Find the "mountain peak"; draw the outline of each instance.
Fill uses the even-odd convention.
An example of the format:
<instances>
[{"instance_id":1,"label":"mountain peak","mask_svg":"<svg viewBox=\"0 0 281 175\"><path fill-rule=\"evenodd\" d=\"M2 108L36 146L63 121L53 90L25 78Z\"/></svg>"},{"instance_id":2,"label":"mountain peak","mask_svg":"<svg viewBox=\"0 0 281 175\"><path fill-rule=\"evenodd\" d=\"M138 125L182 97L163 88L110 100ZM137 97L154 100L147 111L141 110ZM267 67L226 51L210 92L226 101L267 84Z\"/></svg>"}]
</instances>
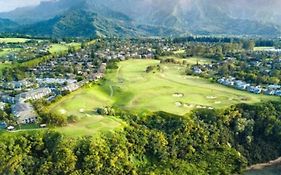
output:
<instances>
[{"instance_id":1,"label":"mountain peak","mask_svg":"<svg viewBox=\"0 0 281 175\"><path fill-rule=\"evenodd\" d=\"M69 16L69 18L74 14L69 11L77 11L79 9L88 14L84 16L78 15L80 20L89 23L94 29L100 29L103 35L111 36L111 34L124 36L125 35L131 35L135 36L142 35L180 34L184 34L190 32L194 34L220 34L251 35L280 35L280 31L281 27L279 23L281 12L275 7L281 3L275 0L271 0L267 3L263 0L254 0L255 3L244 0L231 0L227 1L223 0L117 0L53 0L44 2L35 7L29 7L20 9L7 13L0 14L0 17L12 20L24 25L31 24L40 28L39 24L46 23L53 21L59 16L65 16L65 20ZM70 21L66 27L74 29ZM72 32L70 36L78 36ZM28 27L25 27L26 31L28 34ZM106 34L107 29L112 29ZM77 33L82 34L78 30ZM262 8L256 8L262 6Z\"/></svg>"}]
</instances>

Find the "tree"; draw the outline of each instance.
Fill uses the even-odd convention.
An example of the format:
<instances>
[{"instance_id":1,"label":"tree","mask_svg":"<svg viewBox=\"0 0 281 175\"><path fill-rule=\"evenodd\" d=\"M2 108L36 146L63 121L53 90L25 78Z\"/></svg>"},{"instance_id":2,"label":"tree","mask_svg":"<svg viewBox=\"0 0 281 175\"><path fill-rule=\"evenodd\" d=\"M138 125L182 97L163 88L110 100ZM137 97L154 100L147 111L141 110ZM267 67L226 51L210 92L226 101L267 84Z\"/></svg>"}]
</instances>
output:
<instances>
[{"instance_id":1,"label":"tree","mask_svg":"<svg viewBox=\"0 0 281 175\"><path fill-rule=\"evenodd\" d=\"M253 40L247 40L243 41L243 48L246 50L253 50L255 46L255 41Z\"/></svg>"}]
</instances>

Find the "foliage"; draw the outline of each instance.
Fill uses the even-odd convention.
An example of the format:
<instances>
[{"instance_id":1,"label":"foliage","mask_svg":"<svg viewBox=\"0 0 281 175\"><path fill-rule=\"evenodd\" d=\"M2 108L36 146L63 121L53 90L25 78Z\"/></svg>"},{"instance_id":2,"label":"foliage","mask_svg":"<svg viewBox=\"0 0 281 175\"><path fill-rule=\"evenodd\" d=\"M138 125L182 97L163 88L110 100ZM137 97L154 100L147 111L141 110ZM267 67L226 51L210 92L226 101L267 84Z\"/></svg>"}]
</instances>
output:
<instances>
[{"instance_id":1,"label":"foliage","mask_svg":"<svg viewBox=\"0 0 281 175\"><path fill-rule=\"evenodd\" d=\"M149 113L140 115L136 115L117 109L106 108L110 115L115 115L126 121L128 125L121 131L93 137L75 138L64 138L61 134L51 131L40 131L17 134L2 134L0 141L0 174L20 174L231 174L240 173L247 165L273 159L281 155L280 143L281 121L281 102L269 102L255 105L248 105L244 104L233 106L227 109L219 110L198 109L185 116L179 116L163 112Z\"/></svg>"}]
</instances>

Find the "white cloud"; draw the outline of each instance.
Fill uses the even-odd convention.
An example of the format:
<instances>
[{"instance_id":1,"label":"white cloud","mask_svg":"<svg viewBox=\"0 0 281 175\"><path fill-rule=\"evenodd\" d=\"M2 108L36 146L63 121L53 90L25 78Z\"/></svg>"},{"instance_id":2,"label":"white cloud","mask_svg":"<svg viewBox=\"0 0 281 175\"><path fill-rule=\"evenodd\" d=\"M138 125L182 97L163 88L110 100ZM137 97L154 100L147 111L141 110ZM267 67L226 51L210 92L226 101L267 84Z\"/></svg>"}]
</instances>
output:
<instances>
[{"instance_id":1,"label":"white cloud","mask_svg":"<svg viewBox=\"0 0 281 175\"><path fill-rule=\"evenodd\" d=\"M10 11L16 8L21 7L37 5L42 1L44 0L0 0L0 12L9 11Z\"/></svg>"}]
</instances>

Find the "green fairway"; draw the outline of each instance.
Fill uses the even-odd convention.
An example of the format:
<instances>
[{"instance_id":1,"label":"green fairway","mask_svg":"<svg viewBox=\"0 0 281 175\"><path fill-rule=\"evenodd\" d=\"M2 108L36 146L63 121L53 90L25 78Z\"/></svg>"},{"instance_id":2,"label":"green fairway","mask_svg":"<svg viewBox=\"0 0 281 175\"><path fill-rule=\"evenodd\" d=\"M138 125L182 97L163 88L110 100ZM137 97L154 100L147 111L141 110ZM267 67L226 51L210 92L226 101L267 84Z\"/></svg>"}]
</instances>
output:
<instances>
[{"instance_id":1,"label":"green fairway","mask_svg":"<svg viewBox=\"0 0 281 175\"><path fill-rule=\"evenodd\" d=\"M51 45L49 51L51 51L49 52L53 54L56 53L62 53L68 51L69 47L72 47L76 49L80 48L81 44L79 43L71 43L67 44L53 44Z\"/></svg>"},{"instance_id":2,"label":"green fairway","mask_svg":"<svg viewBox=\"0 0 281 175\"><path fill-rule=\"evenodd\" d=\"M28 41L31 39L23 38L0 38L0 43L23 43Z\"/></svg>"},{"instance_id":3,"label":"green fairway","mask_svg":"<svg viewBox=\"0 0 281 175\"><path fill-rule=\"evenodd\" d=\"M184 61L189 64L194 65L198 63L199 64L209 64L213 61L211 59L198 57L193 57L183 58L175 56L163 56L165 57L161 57L159 58L163 60L168 59L173 59L179 61Z\"/></svg>"},{"instance_id":4,"label":"green fairway","mask_svg":"<svg viewBox=\"0 0 281 175\"><path fill-rule=\"evenodd\" d=\"M172 53L177 54L184 54L185 52L185 50L183 49L175 51Z\"/></svg>"},{"instance_id":5,"label":"green fairway","mask_svg":"<svg viewBox=\"0 0 281 175\"><path fill-rule=\"evenodd\" d=\"M119 63L119 69L117 70L109 71L106 76L106 80L102 82L102 86L94 85L93 87L83 88L62 99L62 100L51 106L50 110L63 114L69 115L70 114L79 115L83 114L92 115L94 110L98 107L101 107L114 105L119 107L137 112L148 111L164 111L182 115L195 108L222 108L239 103L256 103L265 100L270 100L276 98L268 96L251 94L247 92L237 90L220 85L200 78L187 76L184 75L185 68L174 64L161 64L162 72L155 73L146 73L145 71L147 66L159 64L159 61L153 60L127 60Z\"/></svg>"},{"instance_id":6,"label":"green fairway","mask_svg":"<svg viewBox=\"0 0 281 175\"><path fill-rule=\"evenodd\" d=\"M198 63L199 64L209 64L213 61L211 59L205 58L195 57L192 57L183 59L184 60L189 64L190 64L194 65Z\"/></svg>"},{"instance_id":7,"label":"green fairway","mask_svg":"<svg viewBox=\"0 0 281 175\"><path fill-rule=\"evenodd\" d=\"M54 130L64 134L67 136L71 137L88 136L92 136L98 133L103 132L113 131L114 129L121 128L124 126L124 122L113 117L92 115L88 115L90 116L84 117L77 123L73 124L71 124L65 127L57 128Z\"/></svg>"},{"instance_id":8,"label":"green fairway","mask_svg":"<svg viewBox=\"0 0 281 175\"><path fill-rule=\"evenodd\" d=\"M97 107L101 107L113 104L113 102L103 91L100 87L96 86L91 87L85 87L67 96L62 100L55 104L49 107L50 112L54 111L60 114L63 114L68 116L71 115L79 116L82 119L76 124L70 125L66 127L58 128L56 130L61 132L68 136L92 135L100 131L110 131L117 128L121 128L124 124L123 122L113 117L107 117L97 115L95 111Z\"/></svg>"},{"instance_id":9,"label":"green fairway","mask_svg":"<svg viewBox=\"0 0 281 175\"><path fill-rule=\"evenodd\" d=\"M8 54L18 52L22 49L19 48L7 48L0 50L0 57L6 57Z\"/></svg>"},{"instance_id":10,"label":"green fairway","mask_svg":"<svg viewBox=\"0 0 281 175\"><path fill-rule=\"evenodd\" d=\"M271 49L276 49L273 47L256 47L255 46L254 51L265 51Z\"/></svg>"}]
</instances>

